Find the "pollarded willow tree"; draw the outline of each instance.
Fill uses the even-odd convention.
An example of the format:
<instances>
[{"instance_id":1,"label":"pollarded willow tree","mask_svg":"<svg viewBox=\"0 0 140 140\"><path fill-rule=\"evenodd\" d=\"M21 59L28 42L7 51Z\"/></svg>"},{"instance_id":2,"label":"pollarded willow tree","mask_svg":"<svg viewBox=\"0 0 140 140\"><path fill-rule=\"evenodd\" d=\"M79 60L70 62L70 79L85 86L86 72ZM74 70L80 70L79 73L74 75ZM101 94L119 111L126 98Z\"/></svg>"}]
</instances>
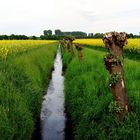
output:
<instances>
[{"instance_id":1,"label":"pollarded willow tree","mask_svg":"<svg viewBox=\"0 0 140 140\"><path fill-rule=\"evenodd\" d=\"M67 45L65 40L64 39L59 41L60 43L60 45L63 49L65 53L66 50L66 45Z\"/></svg>"},{"instance_id":2,"label":"pollarded willow tree","mask_svg":"<svg viewBox=\"0 0 140 140\"><path fill-rule=\"evenodd\" d=\"M67 47L70 52L72 56L73 58L74 56L73 44L71 43L76 39L72 36L67 36L66 35L65 40L67 43Z\"/></svg>"},{"instance_id":3,"label":"pollarded willow tree","mask_svg":"<svg viewBox=\"0 0 140 140\"><path fill-rule=\"evenodd\" d=\"M80 62L82 62L83 56L82 52L83 46L83 45L76 43L75 46L78 52L78 57Z\"/></svg>"},{"instance_id":4,"label":"pollarded willow tree","mask_svg":"<svg viewBox=\"0 0 140 140\"><path fill-rule=\"evenodd\" d=\"M123 48L127 43L127 37L126 33L122 32L118 33L119 32L108 32L110 33L106 33L103 38L103 41L105 45L109 51L109 54L105 56L104 60L106 68L109 72L111 76L110 81L110 86L112 90L115 102L117 105L119 109L119 111L117 112L120 117L123 117L128 110L128 98L126 90L124 76L123 61L124 57L123 56Z\"/></svg>"}]
</instances>

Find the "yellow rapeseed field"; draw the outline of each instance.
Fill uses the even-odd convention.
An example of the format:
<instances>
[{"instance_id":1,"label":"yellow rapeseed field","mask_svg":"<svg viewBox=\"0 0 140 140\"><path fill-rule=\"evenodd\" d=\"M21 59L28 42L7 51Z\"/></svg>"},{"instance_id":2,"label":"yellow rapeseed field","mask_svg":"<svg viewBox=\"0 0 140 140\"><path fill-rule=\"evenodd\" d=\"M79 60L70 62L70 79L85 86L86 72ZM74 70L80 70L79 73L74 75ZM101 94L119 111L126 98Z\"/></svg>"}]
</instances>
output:
<instances>
[{"instance_id":1,"label":"yellow rapeseed field","mask_svg":"<svg viewBox=\"0 0 140 140\"><path fill-rule=\"evenodd\" d=\"M100 47L104 47L105 46L102 40L103 39L78 39L74 42L77 43L78 43L82 44L95 46ZM140 50L140 39L128 39L128 43L125 47L125 49L136 49Z\"/></svg>"},{"instance_id":2,"label":"yellow rapeseed field","mask_svg":"<svg viewBox=\"0 0 140 140\"><path fill-rule=\"evenodd\" d=\"M49 40L50 41L46 40L1 40L0 43L0 58L6 59L8 55L13 54L15 54L21 52L25 52L30 49L36 48L43 45L43 46L50 43L56 42L57 41Z\"/></svg>"}]
</instances>

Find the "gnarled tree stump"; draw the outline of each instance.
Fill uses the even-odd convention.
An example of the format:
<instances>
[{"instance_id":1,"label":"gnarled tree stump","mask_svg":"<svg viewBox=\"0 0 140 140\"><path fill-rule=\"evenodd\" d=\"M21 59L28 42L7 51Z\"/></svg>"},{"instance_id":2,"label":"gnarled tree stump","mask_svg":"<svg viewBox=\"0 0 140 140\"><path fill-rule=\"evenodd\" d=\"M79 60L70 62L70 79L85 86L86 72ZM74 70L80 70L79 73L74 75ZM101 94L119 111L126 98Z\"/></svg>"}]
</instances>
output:
<instances>
[{"instance_id":1,"label":"gnarled tree stump","mask_svg":"<svg viewBox=\"0 0 140 140\"><path fill-rule=\"evenodd\" d=\"M83 46L83 45L76 43L75 46L78 52L78 57L80 62L82 62L83 56L82 52Z\"/></svg>"},{"instance_id":2,"label":"gnarled tree stump","mask_svg":"<svg viewBox=\"0 0 140 140\"><path fill-rule=\"evenodd\" d=\"M66 36L68 37L65 37L65 39L67 42L67 47L70 52L72 56L73 57L74 57L74 53L73 46L72 42L75 40L74 37L70 36Z\"/></svg>"},{"instance_id":3,"label":"gnarled tree stump","mask_svg":"<svg viewBox=\"0 0 140 140\"><path fill-rule=\"evenodd\" d=\"M66 42L63 38L63 40L60 40L60 45L63 49L65 53L66 50Z\"/></svg>"},{"instance_id":4,"label":"gnarled tree stump","mask_svg":"<svg viewBox=\"0 0 140 140\"><path fill-rule=\"evenodd\" d=\"M118 114L120 117L124 116L127 111L128 113L128 98L126 90L124 77L123 62L123 48L127 43L127 37L126 33L122 32L121 33L115 32L109 32L104 35L103 41L108 49L109 50L109 54L105 56L104 60L106 68L109 72L111 76L110 82L110 86L112 90L114 97L114 99L117 104L120 108L120 112L119 110Z\"/></svg>"}]
</instances>

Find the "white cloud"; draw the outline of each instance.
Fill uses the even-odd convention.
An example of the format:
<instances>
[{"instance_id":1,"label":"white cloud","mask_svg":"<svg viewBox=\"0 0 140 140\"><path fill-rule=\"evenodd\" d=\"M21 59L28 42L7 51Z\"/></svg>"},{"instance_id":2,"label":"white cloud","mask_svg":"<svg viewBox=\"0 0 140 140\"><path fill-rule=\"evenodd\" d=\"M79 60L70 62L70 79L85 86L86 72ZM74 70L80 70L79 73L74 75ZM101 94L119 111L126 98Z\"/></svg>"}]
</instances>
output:
<instances>
[{"instance_id":1,"label":"white cloud","mask_svg":"<svg viewBox=\"0 0 140 140\"><path fill-rule=\"evenodd\" d=\"M11 33L19 34L23 34L30 35L34 34L36 35L40 35L44 29L50 29L54 30L59 28L66 31L73 30L79 30L89 32L104 32L114 30L131 32L135 33L139 33L140 29L140 4L139 0L115 0L117 1L111 0L0 0L0 34L13 34Z\"/></svg>"}]
</instances>

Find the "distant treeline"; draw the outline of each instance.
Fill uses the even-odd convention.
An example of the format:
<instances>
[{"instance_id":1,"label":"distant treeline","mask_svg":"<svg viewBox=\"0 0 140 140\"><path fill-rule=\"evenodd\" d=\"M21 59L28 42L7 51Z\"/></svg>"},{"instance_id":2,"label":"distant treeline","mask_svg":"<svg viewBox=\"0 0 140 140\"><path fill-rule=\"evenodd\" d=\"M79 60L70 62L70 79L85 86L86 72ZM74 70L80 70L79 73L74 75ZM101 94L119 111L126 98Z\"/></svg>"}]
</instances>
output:
<instances>
[{"instance_id":1,"label":"distant treeline","mask_svg":"<svg viewBox=\"0 0 140 140\"><path fill-rule=\"evenodd\" d=\"M86 32L78 31L67 32L63 32L59 29L58 29L54 31L54 35L52 32L52 30L45 30L43 31L43 35L38 36L40 37L36 36L32 36L20 35L10 34L12 35L0 35L0 40L60 40L64 38L65 36L70 35L75 37L76 38L102 38L104 34L102 33L89 33L87 34ZM140 38L140 35L135 35L131 33L129 35L128 33L128 38Z\"/></svg>"}]
</instances>

